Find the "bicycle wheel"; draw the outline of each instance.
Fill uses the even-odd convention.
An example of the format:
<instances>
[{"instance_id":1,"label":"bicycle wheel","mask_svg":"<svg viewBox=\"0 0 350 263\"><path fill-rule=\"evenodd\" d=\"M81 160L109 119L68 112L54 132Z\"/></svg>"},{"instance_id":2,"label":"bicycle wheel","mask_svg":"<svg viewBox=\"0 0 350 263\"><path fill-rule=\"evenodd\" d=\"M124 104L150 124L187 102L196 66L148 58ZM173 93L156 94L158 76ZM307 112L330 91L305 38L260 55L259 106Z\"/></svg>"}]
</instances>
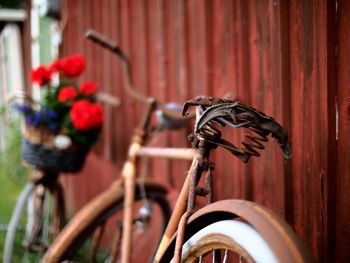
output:
<instances>
[{"instance_id":1,"label":"bicycle wheel","mask_svg":"<svg viewBox=\"0 0 350 263\"><path fill-rule=\"evenodd\" d=\"M199 210L190 217L186 229L184 243L182 250L182 262L281 262L285 263L302 262L315 262L310 252L286 222L267 208L252 202L241 200L223 200L207 206ZM175 246L176 233L159 261L160 263L171 262L173 258Z\"/></svg>"},{"instance_id":2,"label":"bicycle wheel","mask_svg":"<svg viewBox=\"0 0 350 263\"><path fill-rule=\"evenodd\" d=\"M35 184L32 182L28 182L22 191L17 201L16 206L12 214L6 236L3 260L4 263L19 262L39 262L52 238L52 225L55 220L53 220L52 201L48 190L43 184Z\"/></svg>"},{"instance_id":3,"label":"bicycle wheel","mask_svg":"<svg viewBox=\"0 0 350 263\"><path fill-rule=\"evenodd\" d=\"M18 199L17 200L15 208L13 211L9 225L7 230L4 248L3 261L3 263L11 263L14 251L14 247L16 242L16 235L17 231L21 228L19 226L21 219L22 214L27 203L28 198L32 192L35 186L32 182L28 182L23 189Z\"/></svg>"},{"instance_id":4,"label":"bicycle wheel","mask_svg":"<svg viewBox=\"0 0 350 263\"><path fill-rule=\"evenodd\" d=\"M276 256L268 244L256 230L247 223L234 220L224 220L212 224L200 230L194 235L183 245L182 258L183 262L258 262L275 263L279 262Z\"/></svg>"},{"instance_id":5,"label":"bicycle wheel","mask_svg":"<svg viewBox=\"0 0 350 263\"><path fill-rule=\"evenodd\" d=\"M76 214L70 222L63 230L50 247L44 257L42 262L48 262L52 263L64 260L71 260L75 262L116 262L120 255L119 247L121 242L123 203L123 188L118 185L118 187L112 187L98 196ZM163 187L153 183L140 183L135 188L134 221L132 248L133 246L132 262L147 262L152 258L170 216L170 207L165 195L166 191Z\"/></svg>"}]
</instances>

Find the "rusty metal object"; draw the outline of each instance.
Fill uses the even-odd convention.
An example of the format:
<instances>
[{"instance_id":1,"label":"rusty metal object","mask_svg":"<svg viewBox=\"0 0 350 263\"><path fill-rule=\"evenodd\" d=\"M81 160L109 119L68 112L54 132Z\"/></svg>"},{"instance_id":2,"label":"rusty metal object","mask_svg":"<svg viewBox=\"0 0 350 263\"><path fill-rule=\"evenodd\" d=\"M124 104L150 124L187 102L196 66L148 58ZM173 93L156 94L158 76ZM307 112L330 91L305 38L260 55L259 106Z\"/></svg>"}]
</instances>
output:
<instances>
[{"instance_id":1,"label":"rusty metal object","mask_svg":"<svg viewBox=\"0 0 350 263\"><path fill-rule=\"evenodd\" d=\"M190 217L193 212L191 211L186 211L182 216L179 223L177 231L177 235L175 247L174 256L174 263L181 263L182 248L184 243L184 239L186 228L188 218Z\"/></svg>"},{"instance_id":2,"label":"rusty metal object","mask_svg":"<svg viewBox=\"0 0 350 263\"><path fill-rule=\"evenodd\" d=\"M200 257L206 255L212 251L219 249L225 249L240 256L240 259L244 259L244 262L253 263L254 261L246 251L241 247L232 239L226 236L221 235L216 233L213 233L202 238L194 245L190 247L189 251L182 257L183 262L188 263L197 262ZM221 255L218 256L219 260ZM214 262L219 262L218 260ZM238 261L241 262L243 261Z\"/></svg>"},{"instance_id":3,"label":"rusty metal object","mask_svg":"<svg viewBox=\"0 0 350 263\"><path fill-rule=\"evenodd\" d=\"M76 237L85 229L104 211L111 206L124 195L124 189L121 181L116 181L105 191L90 201L89 205L85 206L75 215L50 246L43 258L41 262L46 263L54 263L62 261L65 252L69 251L73 244ZM166 194L167 192L165 187L151 180L143 180L142 182L138 181L137 184L139 188L144 187L150 191L153 191Z\"/></svg>"},{"instance_id":4,"label":"rusty metal object","mask_svg":"<svg viewBox=\"0 0 350 263\"><path fill-rule=\"evenodd\" d=\"M166 159L187 160L192 160L194 155L194 150L190 148L173 148L153 147L143 147L138 150L137 154L138 156L147 157L166 158Z\"/></svg>"},{"instance_id":5,"label":"rusty metal object","mask_svg":"<svg viewBox=\"0 0 350 263\"><path fill-rule=\"evenodd\" d=\"M186 177L185 181L182 187L179 195L176 201L175 206L172 213L169 221L166 228L161 241L159 245L155 256L155 260L156 262L160 260L166 248L169 244L169 239L173 236L177 229L179 221L180 221L183 214L186 209L187 200L189 192L190 187L191 171L196 169L198 165L198 163L197 159L193 159L190 170Z\"/></svg>"},{"instance_id":6,"label":"rusty metal object","mask_svg":"<svg viewBox=\"0 0 350 263\"><path fill-rule=\"evenodd\" d=\"M32 226L27 231L26 237L23 243L26 249L30 251L42 251L46 250L50 242L54 239L64 226L66 219L66 215L63 189L61 184L58 180L58 173L56 172L46 171L35 169L29 174L29 180L33 181L36 185L33 194L33 208L34 214ZM52 213L49 217L51 224L47 239L41 237L43 229L43 220L46 215L45 212ZM53 205L48 212L44 207L47 200L50 193L53 200Z\"/></svg>"},{"instance_id":7,"label":"rusty metal object","mask_svg":"<svg viewBox=\"0 0 350 263\"><path fill-rule=\"evenodd\" d=\"M315 261L312 255L305 245L286 222L276 214L269 209L256 203L244 200L235 200L223 200L207 205L191 215L187 222L187 230L194 234L197 231L213 223L223 220L240 220L249 224L256 230L269 245L280 262L289 263L300 262L311 263ZM176 235L169 241L169 249L165 249L164 258L155 262L168 262L167 260L173 257L173 252ZM183 262L187 262L186 257L182 258ZM244 258L249 259L242 251Z\"/></svg>"},{"instance_id":8,"label":"rusty metal object","mask_svg":"<svg viewBox=\"0 0 350 263\"><path fill-rule=\"evenodd\" d=\"M189 216L193 214L197 195L204 196L208 196L207 201L212 201L212 194L211 171L214 168L213 164L209 162L209 156L211 148L210 144L206 143L206 141L198 141L198 145L195 145L196 151L195 160L197 164L196 166L192 166L189 172L190 178L189 189L187 203L187 210L182 216L178 224L177 231L176 245L174 255L174 263L180 263L181 261L182 248L183 246L186 227ZM206 176L206 188L198 187L199 180L204 173Z\"/></svg>"},{"instance_id":9,"label":"rusty metal object","mask_svg":"<svg viewBox=\"0 0 350 263\"><path fill-rule=\"evenodd\" d=\"M195 129L195 133L198 133L197 137L201 137L205 140L215 145L221 146L229 151L244 162L247 162L251 156L260 156L258 150L263 150L265 146L261 143L269 141L267 137L270 133L277 141L281 148L285 159L291 159L291 150L288 141L287 133L283 127L272 118L253 108L243 104L236 100L226 100L217 98L200 96L188 101L184 104L183 114L186 114L190 106L198 106L203 108L203 112L196 122ZM239 128L243 127L248 129L254 133L252 134L247 134L244 141L242 143L243 147L239 148L227 141L221 138L221 134L215 127L215 125L224 126L228 126L234 128Z\"/></svg>"},{"instance_id":10,"label":"rusty metal object","mask_svg":"<svg viewBox=\"0 0 350 263\"><path fill-rule=\"evenodd\" d=\"M61 184L57 179L54 184L54 185L49 187L49 190L53 198L53 208L52 228L53 226L52 233L52 240L56 237L63 228L66 223L66 210L65 205L64 192L63 188Z\"/></svg>"},{"instance_id":11,"label":"rusty metal object","mask_svg":"<svg viewBox=\"0 0 350 263\"><path fill-rule=\"evenodd\" d=\"M216 213L227 213L224 218L228 219L238 217L254 227L272 247L271 247L279 259L289 260L284 262L315 262L315 261L312 255L305 245L285 221L271 210L259 204L244 200L237 200L233 199L231 200L222 200L211 204L202 208L192 215L188 220L188 225L193 224L196 222L205 222L206 218L215 217Z\"/></svg>"},{"instance_id":12,"label":"rusty metal object","mask_svg":"<svg viewBox=\"0 0 350 263\"><path fill-rule=\"evenodd\" d=\"M92 247L89 252L90 253L90 257L89 261L92 262L96 262L96 257L98 252L98 248L103 236L105 229L105 223L104 223L96 229L93 235L92 240Z\"/></svg>"},{"instance_id":13,"label":"rusty metal object","mask_svg":"<svg viewBox=\"0 0 350 263\"><path fill-rule=\"evenodd\" d=\"M209 169L206 172L205 177L205 181L207 193L207 204L209 204L213 202L213 179L212 172L214 168L214 164L210 163L209 165Z\"/></svg>"},{"instance_id":14,"label":"rusty metal object","mask_svg":"<svg viewBox=\"0 0 350 263\"><path fill-rule=\"evenodd\" d=\"M31 228L26 230L30 232L27 233L27 235L24 241L24 245L27 250L32 251L41 251L45 250L45 244L42 244L42 242L37 242L37 239L40 234L40 232L42 228L42 224L41 224L44 214L44 207L45 197L47 194L45 188L41 185L37 185L34 190L32 195L33 201L34 214L33 215L33 221L34 221Z\"/></svg>"},{"instance_id":15,"label":"rusty metal object","mask_svg":"<svg viewBox=\"0 0 350 263\"><path fill-rule=\"evenodd\" d=\"M122 222L118 221L117 224L118 232L117 230L114 236L113 240L111 244L111 248L110 261L111 263L116 262L117 262L119 253L120 253L121 240L122 236L121 234L122 232Z\"/></svg>"},{"instance_id":16,"label":"rusty metal object","mask_svg":"<svg viewBox=\"0 0 350 263\"><path fill-rule=\"evenodd\" d=\"M219 98L215 98L210 96L198 96L194 98L185 102L183 109L182 115L184 116L188 114L188 108L192 106L197 106L210 107L218 104L227 103L231 103L234 101Z\"/></svg>"}]
</instances>

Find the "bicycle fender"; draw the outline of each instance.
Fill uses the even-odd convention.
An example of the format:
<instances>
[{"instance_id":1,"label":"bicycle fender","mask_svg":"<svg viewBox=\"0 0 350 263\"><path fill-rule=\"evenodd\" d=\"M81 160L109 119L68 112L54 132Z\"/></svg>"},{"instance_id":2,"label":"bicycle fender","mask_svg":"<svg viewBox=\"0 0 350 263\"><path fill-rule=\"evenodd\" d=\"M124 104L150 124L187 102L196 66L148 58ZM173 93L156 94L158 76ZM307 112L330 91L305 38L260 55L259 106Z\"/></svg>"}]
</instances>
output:
<instances>
[{"instance_id":1,"label":"bicycle fender","mask_svg":"<svg viewBox=\"0 0 350 263\"><path fill-rule=\"evenodd\" d=\"M316 262L309 250L292 229L282 218L267 208L256 203L244 200L231 199L229 200L224 200L213 203L199 210L192 215L190 217L187 223L185 237L185 241L189 239L192 235L201 229L215 222L237 218L246 222L253 226L259 233L261 233L269 244L274 244L274 251L278 258L288 259L288 261L282 261L287 263L302 262ZM176 232L171 239L168 247L162 257L163 258L171 258L175 247ZM288 247L288 254L285 254L286 250L278 248L283 247ZM158 262L163 262L162 259Z\"/></svg>"}]
</instances>

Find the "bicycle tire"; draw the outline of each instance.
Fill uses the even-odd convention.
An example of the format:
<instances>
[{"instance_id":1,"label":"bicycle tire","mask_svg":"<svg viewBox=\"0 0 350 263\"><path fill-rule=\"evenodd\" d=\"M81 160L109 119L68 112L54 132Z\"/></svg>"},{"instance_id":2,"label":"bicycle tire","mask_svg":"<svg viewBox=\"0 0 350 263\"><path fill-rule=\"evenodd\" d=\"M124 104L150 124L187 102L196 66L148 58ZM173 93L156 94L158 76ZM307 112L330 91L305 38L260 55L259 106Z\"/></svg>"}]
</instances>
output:
<instances>
[{"instance_id":1,"label":"bicycle tire","mask_svg":"<svg viewBox=\"0 0 350 263\"><path fill-rule=\"evenodd\" d=\"M123 188L119 185L114 185L108 190L96 197L79 211L72 219L57 237L55 241L51 245L44 256L41 262L48 262L52 263L59 262L66 260L72 260L80 262L82 260L71 255L77 252L79 247L83 245L89 238L96 228L105 222L118 212L122 211L123 207ZM170 207L166 197L166 189L159 185L152 182L145 182L143 183L138 183L135 187L135 202L143 199L142 190L144 189L148 200L151 200L156 203L159 207L162 219L161 228L157 242L159 242L170 216ZM155 251L151 253L153 255Z\"/></svg>"},{"instance_id":2,"label":"bicycle tire","mask_svg":"<svg viewBox=\"0 0 350 263\"><path fill-rule=\"evenodd\" d=\"M18 198L10 220L6 234L4 249L3 258L3 263L11 263L12 261L13 252L15 244L15 239L19 224L20 219L25 207L27 203L28 198L34 189L35 188L35 184L31 182L27 182L20 194Z\"/></svg>"},{"instance_id":3,"label":"bicycle tire","mask_svg":"<svg viewBox=\"0 0 350 263\"><path fill-rule=\"evenodd\" d=\"M12 214L8 229L6 235L3 258L3 263L20 262L39 262L46 249L53 238L54 234L51 229L58 231L63 227L64 221L63 217L56 217L57 213L62 214L61 209L65 209L59 205L55 207L55 212L51 204L51 199L54 199L53 194L45 185L39 183L39 184L29 181L27 183L19 196ZM54 196L61 197L59 192L57 195L55 191ZM57 184L57 188L62 187ZM53 227L54 223L57 226Z\"/></svg>"},{"instance_id":4,"label":"bicycle tire","mask_svg":"<svg viewBox=\"0 0 350 263\"><path fill-rule=\"evenodd\" d=\"M281 262L285 263L302 262L314 262L313 256L301 240L296 235L289 225L282 219L270 210L263 206L249 201L241 200L222 200L201 209L190 217L186 229L184 243L182 250L182 262L193 262L193 255L197 255L201 253L207 254L209 250L229 250L232 252L230 262L236 262L231 259L241 256L246 260L243 262ZM256 234L249 239L248 245L255 239L263 239L263 245L258 245L253 249L244 244L239 241L242 232L234 232L230 234L229 223L231 221L238 225L238 229L243 231L245 227ZM175 247L176 233L172 238L172 240L158 262L164 263L172 261ZM269 259L265 261L256 255L257 246L263 246L265 242L266 247L271 248ZM218 226L223 230L216 232L213 226Z\"/></svg>"},{"instance_id":5,"label":"bicycle tire","mask_svg":"<svg viewBox=\"0 0 350 263\"><path fill-rule=\"evenodd\" d=\"M187 263L194 262L202 262L207 255L211 258L216 257L217 260L222 259L222 262L234 262L234 258L241 262L248 262L271 263L277 263L279 262L276 256L268 244L255 229L245 222L243 222L236 220L222 220L207 226L196 233L183 245L182 256L182 261ZM217 253L219 250L221 254Z\"/></svg>"}]
</instances>

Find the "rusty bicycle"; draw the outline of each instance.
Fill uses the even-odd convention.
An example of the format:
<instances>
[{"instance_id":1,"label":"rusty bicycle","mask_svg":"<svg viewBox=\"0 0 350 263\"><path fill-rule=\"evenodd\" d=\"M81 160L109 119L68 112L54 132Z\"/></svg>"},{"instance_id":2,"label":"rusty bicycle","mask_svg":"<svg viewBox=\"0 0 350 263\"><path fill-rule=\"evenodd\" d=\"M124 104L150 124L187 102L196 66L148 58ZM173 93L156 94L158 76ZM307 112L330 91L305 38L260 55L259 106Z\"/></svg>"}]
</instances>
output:
<instances>
[{"instance_id":1,"label":"rusty bicycle","mask_svg":"<svg viewBox=\"0 0 350 263\"><path fill-rule=\"evenodd\" d=\"M155 251L149 250L150 243L154 243L154 249L160 240L171 213L170 205L167 199L168 188L150 179L145 179L145 165L139 163L152 158L165 158L173 160L184 160L191 161L193 157L193 151L190 147L186 148L169 148L152 146L162 131L168 130L177 130L187 125L193 116L181 117L181 106L174 103L161 104L154 98L143 95L133 87L128 61L121 51L119 57L124 69L123 82L127 93L136 100L145 104L145 109L135 130L128 150L127 157L121 172L121 178L113 182L110 187L98 195L83 207L69 222L50 247L44 257L42 262L57 262L67 258L83 262L103 262L108 258L112 261L120 257L118 249L123 233L123 239L134 240L128 245L133 247L132 259L136 262L141 262L154 256ZM93 38L96 34L91 34L89 38Z\"/></svg>"},{"instance_id":2,"label":"rusty bicycle","mask_svg":"<svg viewBox=\"0 0 350 263\"><path fill-rule=\"evenodd\" d=\"M289 159L291 155L287 134L284 128L272 118L253 108L236 101L203 96L185 102L182 114L187 117L190 108L195 105L195 126L189 138L192 145L192 150L187 151L187 156L192 162L169 220L155 254L149 254L147 260L153 262L301 262L314 262L310 252L286 222L266 207L246 200L222 200L214 202L213 198L214 164L210 158L211 152L218 147L223 147L245 163L253 156L260 156L259 151L265 148L263 143L268 141L268 135L272 136L280 146L285 159ZM114 189L102 194L108 196L118 193L123 201L123 216L118 226L112 234L115 238L109 243L110 249L105 262L146 262L146 258L140 260L135 258L135 249L142 240L134 238L137 211L133 209L135 197L141 194L141 188L147 188L151 197L157 190L163 196L165 190L153 184L141 183L135 180L137 159L144 154L153 155L151 148L144 147L142 137L143 133L136 133L129 149L128 158L122 171L122 180L117 182ZM100 216L111 204L111 197L96 200L84 207L59 235L50 247L44 257L42 262L60 262L67 259L73 259L69 256L88 234L93 232L101 221ZM118 55L127 73L129 65L126 56L115 43L91 29L86 36ZM240 148L223 138L222 128L247 129L249 133ZM148 104L148 111L141 127L145 127L150 118L149 114L159 107L154 100L135 93L136 97ZM134 92L128 74L124 74L126 87ZM155 152L165 156L172 155L172 150ZM198 195L207 200L205 205L198 203ZM89 252L97 250L94 242ZM99 234L103 231L97 231L97 240L102 240ZM163 225L158 225L158 230L163 230ZM167 118L171 119L171 111ZM174 116L173 120L180 120Z\"/></svg>"}]
</instances>

